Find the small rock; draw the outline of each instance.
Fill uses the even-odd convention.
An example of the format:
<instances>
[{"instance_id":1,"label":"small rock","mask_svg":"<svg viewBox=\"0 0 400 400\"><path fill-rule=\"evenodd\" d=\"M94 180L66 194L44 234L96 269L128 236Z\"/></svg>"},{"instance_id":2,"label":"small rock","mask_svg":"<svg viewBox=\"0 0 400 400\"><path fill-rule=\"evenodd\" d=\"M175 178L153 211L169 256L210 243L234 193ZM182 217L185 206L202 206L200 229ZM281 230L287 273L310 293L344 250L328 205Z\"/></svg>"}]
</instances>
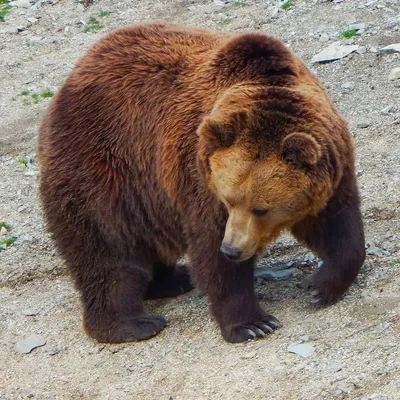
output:
<instances>
[{"instance_id":1,"label":"small rock","mask_svg":"<svg viewBox=\"0 0 400 400\"><path fill-rule=\"evenodd\" d=\"M357 30L355 31L365 30L367 26L366 25L365 23L356 23L352 24L349 24L348 27L349 30Z\"/></svg>"},{"instance_id":2,"label":"small rock","mask_svg":"<svg viewBox=\"0 0 400 400\"><path fill-rule=\"evenodd\" d=\"M370 52L374 53L378 53L376 52L378 51L376 47L370 47L370 50L369 48Z\"/></svg>"},{"instance_id":3,"label":"small rock","mask_svg":"<svg viewBox=\"0 0 400 400\"><path fill-rule=\"evenodd\" d=\"M31 6L31 4L29 0L14 0L16 1L12 1L8 4L14 7L23 8L30 8Z\"/></svg>"},{"instance_id":4,"label":"small rock","mask_svg":"<svg viewBox=\"0 0 400 400\"><path fill-rule=\"evenodd\" d=\"M44 37L40 36L33 36L29 38L29 42L33 44L43 43L42 42L44 41Z\"/></svg>"},{"instance_id":5,"label":"small rock","mask_svg":"<svg viewBox=\"0 0 400 400\"><path fill-rule=\"evenodd\" d=\"M309 336L307 335L302 335L304 336L300 336L300 340L304 343L304 342L308 342L309 340Z\"/></svg>"},{"instance_id":6,"label":"small rock","mask_svg":"<svg viewBox=\"0 0 400 400\"><path fill-rule=\"evenodd\" d=\"M375 246L371 246L365 250L367 255L379 256L388 255L388 252L385 251Z\"/></svg>"},{"instance_id":7,"label":"small rock","mask_svg":"<svg viewBox=\"0 0 400 400\"><path fill-rule=\"evenodd\" d=\"M295 343L290 345L289 345L287 349L289 352L294 353L303 357L307 357L311 355L315 350L315 345L314 345L310 343L303 343L297 344L299 343Z\"/></svg>"},{"instance_id":8,"label":"small rock","mask_svg":"<svg viewBox=\"0 0 400 400\"><path fill-rule=\"evenodd\" d=\"M400 43L396 43L387 46L380 49L380 52L387 53L399 53L400 51Z\"/></svg>"},{"instance_id":9,"label":"small rock","mask_svg":"<svg viewBox=\"0 0 400 400\"><path fill-rule=\"evenodd\" d=\"M254 278L255 277L256 279L261 278L267 280L285 280L290 279L293 275L294 272L292 268L266 267L260 267L255 270Z\"/></svg>"},{"instance_id":10,"label":"small rock","mask_svg":"<svg viewBox=\"0 0 400 400\"><path fill-rule=\"evenodd\" d=\"M318 268L321 268L323 265L323 261L319 261L317 265Z\"/></svg>"},{"instance_id":11,"label":"small rock","mask_svg":"<svg viewBox=\"0 0 400 400\"><path fill-rule=\"evenodd\" d=\"M321 63L338 60L347 56L353 52L357 51L360 46L356 45L341 45L340 42L335 42L314 56L311 61L313 63L317 63L317 62Z\"/></svg>"},{"instance_id":12,"label":"small rock","mask_svg":"<svg viewBox=\"0 0 400 400\"><path fill-rule=\"evenodd\" d=\"M46 340L41 336L35 334L30 336L24 340L16 343L14 349L17 353L23 354L27 354L31 352L34 348L42 346L46 344Z\"/></svg>"},{"instance_id":13,"label":"small rock","mask_svg":"<svg viewBox=\"0 0 400 400\"><path fill-rule=\"evenodd\" d=\"M53 349L49 349L45 351L45 353L51 356L55 355L59 353L59 349L55 348L51 348Z\"/></svg>"},{"instance_id":14,"label":"small rock","mask_svg":"<svg viewBox=\"0 0 400 400\"><path fill-rule=\"evenodd\" d=\"M27 17L27 21L31 23L32 24L36 24L34 23L38 22L38 19L33 17L29 17L28 19Z\"/></svg>"},{"instance_id":15,"label":"small rock","mask_svg":"<svg viewBox=\"0 0 400 400\"><path fill-rule=\"evenodd\" d=\"M313 262L315 259L315 257L313 253L312 252L308 252L304 257L304 261L309 262Z\"/></svg>"},{"instance_id":16,"label":"small rock","mask_svg":"<svg viewBox=\"0 0 400 400\"><path fill-rule=\"evenodd\" d=\"M346 82L342 84L341 87L343 90L349 92L354 90L354 86L353 84L349 82Z\"/></svg>"},{"instance_id":17,"label":"small rock","mask_svg":"<svg viewBox=\"0 0 400 400\"><path fill-rule=\"evenodd\" d=\"M24 309L23 311L22 309L22 314L26 316L36 316L39 312L37 310L31 309Z\"/></svg>"},{"instance_id":18,"label":"small rock","mask_svg":"<svg viewBox=\"0 0 400 400\"><path fill-rule=\"evenodd\" d=\"M357 53L361 55L366 53L366 47L364 46L360 46L356 52Z\"/></svg>"},{"instance_id":19,"label":"small rock","mask_svg":"<svg viewBox=\"0 0 400 400\"><path fill-rule=\"evenodd\" d=\"M277 18L277 17L281 10L281 8L274 6L268 8L270 18L273 19Z\"/></svg>"},{"instance_id":20,"label":"small rock","mask_svg":"<svg viewBox=\"0 0 400 400\"><path fill-rule=\"evenodd\" d=\"M364 129L365 128L369 127L371 124L370 122L359 122L361 123L357 123L357 127L360 128Z\"/></svg>"},{"instance_id":21,"label":"small rock","mask_svg":"<svg viewBox=\"0 0 400 400\"><path fill-rule=\"evenodd\" d=\"M385 329L385 330L389 328L390 328L391 324L388 322L383 325L383 329Z\"/></svg>"},{"instance_id":22,"label":"small rock","mask_svg":"<svg viewBox=\"0 0 400 400\"><path fill-rule=\"evenodd\" d=\"M31 243L33 241L33 237L30 235L22 235L21 236L20 235L16 241L19 245L20 244Z\"/></svg>"},{"instance_id":23,"label":"small rock","mask_svg":"<svg viewBox=\"0 0 400 400\"><path fill-rule=\"evenodd\" d=\"M324 33L322 33L319 38L319 41L322 42L328 42L330 40L330 36L328 34Z\"/></svg>"},{"instance_id":24,"label":"small rock","mask_svg":"<svg viewBox=\"0 0 400 400\"><path fill-rule=\"evenodd\" d=\"M343 368L341 364L334 362L333 362L329 364L328 368L331 372L335 373L341 371Z\"/></svg>"},{"instance_id":25,"label":"small rock","mask_svg":"<svg viewBox=\"0 0 400 400\"><path fill-rule=\"evenodd\" d=\"M0 234L3 235L7 235L8 233L8 231L3 225L0 230Z\"/></svg>"},{"instance_id":26,"label":"small rock","mask_svg":"<svg viewBox=\"0 0 400 400\"><path fill-rule=\"evenodd\" d=\"M242 355L240 358L243 359L251 359L255 357L257 353L255 352L257 351L253 351Z\"/></svg>"},{"instance_id":27,"label":"small rock","mask_svg":"<svg viewBox=\"0 0 400 400\"><path fill-rule=\"evenodd\" d=\"M18 28L16 27L11 27L13 28L8 28L1 30L0 29L0 34L18 34L20 32Z\"/></svg>"},{"instance_id":28,"label":"small rock","mask_svg":"<svg viewBox=\"0 0 400 400\"><path fill-rule=\"evenodd\" d=\"M226 6L224 5L228 3L229 2L222 0L213 0L214 4L218 6Z\"/></svg>"},{"instance_id":29,"label":"small rock","mask_svg":"<svg viewBox=\"0 0 400 400\"><path fill-rule=\"evenodd\" d=\"M395 80L400 79L400 67L395 67L397 68L393 68L390 73L388 79L391 80Z\"/></svg>"},{"instance_id":30,"label":"small rock","mask_svg":"<svg viewBox=\"0 0 400 400\"><path fill-rule=\"evenodd\" d=\"M392 105L386 107L381 110L380 111L381 114L387 115L396 111L396 107Z\"/></svg>"}]
</instances>

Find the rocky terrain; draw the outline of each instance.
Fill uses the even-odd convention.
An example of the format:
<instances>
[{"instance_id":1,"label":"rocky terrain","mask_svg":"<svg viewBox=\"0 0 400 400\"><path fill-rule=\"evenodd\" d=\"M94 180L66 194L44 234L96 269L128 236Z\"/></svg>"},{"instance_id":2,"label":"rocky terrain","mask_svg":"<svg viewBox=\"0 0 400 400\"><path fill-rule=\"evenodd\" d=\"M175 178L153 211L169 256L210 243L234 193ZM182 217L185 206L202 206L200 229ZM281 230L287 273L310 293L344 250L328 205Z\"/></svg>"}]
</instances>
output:
<instances>
[{"instance_id":1,"label":"rocky terrain","mask_svg":"<svg viewBox=\"0 0 400 400\"><path fill-rule=\"evenodd\" d=\"M0 399L152 399L175 400L208 399L259 399L302 400L330 399L395 400L400 398L400 53L400 0L300 0L280 2L261 0L103 0L79 2L71 0L18 0L10 3L0 0L0 384ZM35 141L38 124L48 103L80 56L100 37L121 25L155 19L161 19L223 31L260 31L280 37L305 61L324 83L338 108L348 120L357 148L357 166L367 241L367 259L361 274L342 302L321 310L310 305L311 296L303 287L304 278L319 264L315 256L287 236L268 248L259 265L272 269L273 280L257 277L257 291L262 303L281 320L283 327L262 340L235 345L224 343L207 310L206 300L193 292L175 299L149 302L149 310L166 315L169 325L161 334L149 341L120 345L99 345L83 334L78 296L63 264L44 229L37 193L38 170L35 155ZM338 59L327 63L317 61L327 57ZM37 347L31 351L27 338Z\"/></svg>"}]
</instances>

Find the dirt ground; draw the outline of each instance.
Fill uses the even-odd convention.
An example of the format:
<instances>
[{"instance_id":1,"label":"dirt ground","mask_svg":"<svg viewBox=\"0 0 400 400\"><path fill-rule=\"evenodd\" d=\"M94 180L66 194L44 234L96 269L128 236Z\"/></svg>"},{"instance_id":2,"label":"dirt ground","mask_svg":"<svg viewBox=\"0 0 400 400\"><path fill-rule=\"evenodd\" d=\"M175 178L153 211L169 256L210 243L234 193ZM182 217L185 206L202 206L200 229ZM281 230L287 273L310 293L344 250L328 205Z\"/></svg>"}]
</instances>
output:
<instances>
[{"instance_id":1,"label":"dirt ground","mask_svg":"<svg viewBox=\"0 0 400 400\"><path fill-rule=\"evenodd\" d=\"M388 80L390 70L400 66L400 53L380 53L379 48L400 41L400 0L296 1L285 11L272 1L153 0L121 1L98 0L87 8L73 0L31 1L30 8L13 7L0 23L0 221L9 227L0 234L0 241L9 235L17 238L13 244L0 251L0 399L155 399L176 400L205 399L278 399L282 400L343 399L400 399L400 80ZM294 261L295 273L290 279L279 281L257 280L256 288L262 304L281 320L283 327L262 340L235 345L224 342L207 309L206 299L193 292L179 298L151 302L148 309L165 315L169 322L165 331L149 341L120 345L99 345L83 334L78 296L44 228L37 193L38 172L35 157L35 139L39 121L49 101L46 90L56 91L80 56L101 36L121 25L151 19L161 19L224 31L260 31L280 37L309 65L327 87L337 106L348 120L357 148L357 168L369 254L361 275L342 302L321 310L310 305L310 295L300 284L318 261L290 237L284 237L266 251L268 256L260 262L268 266ZM333 63L311 65L311 58L334 41L360 45L362 50ZM16 353L14 345L32 334L42 335L47 343L28 354ZM315 345L315 352L306 358L288 352L288 345L302 341ZM339 37L353 23L366 23L358 35L349 39ZM104 26L91 31L83 22Z\"/></svg>"}]
</instances>

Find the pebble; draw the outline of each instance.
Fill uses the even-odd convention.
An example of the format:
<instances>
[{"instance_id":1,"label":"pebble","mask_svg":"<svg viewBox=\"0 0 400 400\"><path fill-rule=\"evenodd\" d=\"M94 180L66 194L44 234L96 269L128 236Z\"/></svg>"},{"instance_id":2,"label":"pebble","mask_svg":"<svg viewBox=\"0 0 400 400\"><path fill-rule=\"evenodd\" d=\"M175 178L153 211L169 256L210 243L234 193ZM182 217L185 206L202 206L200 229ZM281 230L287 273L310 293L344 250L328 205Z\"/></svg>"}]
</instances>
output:
<instances>
[{"instance_id":1,"label":"pebble","mask_svg":"<svg viewBox=\"0 0 400 400\"><path fill-rule=\"evenodd\" d=\"M360 46L356 52L357 53L361 55L366 53L366 49L367 50L365 46Z\"/></svg>"},{"instance_id":2,"label":"pebble","mask_svg":"<svg viewBox=\"0 0 400 400\"><path fill-rule=\"evenodd\" d=\"M328 34L324 33L320 35L319 40L321 42L328 42L330 40L330 36Z\"/></svg>"},{"instance_id":3,"label":"pebble","mask_svg":"<svg viewBox=\"0 0 400 400\"><path fill-rule=\"evenodd\" d=\"M15 0L17 1L12 1L8 4L14 7L23 8L30 8L31 6L31 2L28 0Z\"/></svg>"},{"instance_id":4,"label":"pebble","mask_svg":"<svg viewBox=\"0 0 400 400\"><path fill-rule=\"evenodd\" d=\"M25 309L21 311L24 316L35 316L40 313L37 310L33 309Z\"/></svg>"},{"instance_id":5,"label":"pebble","mask_svg":"<svg viewBox=\"0 0 400 400\"><path fill-rule=\"evenodd\" d=\"M243 359L250 359L254 358L257 354L256 351L253 351L242 355L240 358Z\"/></svg>"},{"instance_id":6,"label":"pebble","mask_svg":"<svg viewBox=\"0 0 400 400\"><path fill-rule=\"evenodd\" d=\"M304 336L300 336L300 340L304 343L304 342L308 342L309 340L309 336L307 335L302 335Z\"/></svg>"},{"instance_id":7,"label":"pebble","mask_svg":"<svg viewBox=\"0 0 400 400\"><path fill-rule=\"evenodd\" d=\"M335 362L333 362L329 364L328 368L331 372L335 373L340 372L343 368L344 367L340 364Z\"/></svg>"},{"instance_id":8,"label":"pebble","mask_svg":"<svg viewBox=\"0 0 400 400\"><path fill-rule=\"evenodd\" d=\"M310 343L296 343L289 345L287 349L289 353L294 353L301 356L306 358L307 357L314 353L315 349L315 345Z\"/></svg>"},{"instance_id":9,"label":"pebble","mask_svg":"<svg viewBox=\"0 0 400 400\"><path fill-rule=\"evenodd\" d=\"M304 257L304 261L309 262L313 262L315 259L315 257L313 253L311 252L307 253Z\"/></svg>"},{"instance_id":10,"label":"pebble","mask_svg":"<svg viewBox=\"0 0 400 400\"><path fill-rule=\"evenodd\" d=\"M24 340L16 343L14 347L14 350L18 353L22 354L26 354L30 353L33 349L44 345L46 344L46 340L40 335L35 334L28 337Z\"/></svg>"},{"instance_id":11,"label":"pebble","mask_svg":"<svg viewBox=\"0 0 400 400\"><path fill-rule=\"evenodd\" d=\"M359 122L361 123L357 123L357 127L360 128L364 129L365 128L369 127L371 124L370 122Z\"/></svg>"},{"instance_id":12,"label":"pebble","mask_svg":"<svg viewBox=\"0 0 400 400\"><path fill-rule=\"evenodd\" d=\"M400 67L395 67L397 68L393 68L390 73L388 79L391 80L395 80L400 79Z\"/></svg>"},{"instance_id":13,"label":"pebble","mask_svg":"<svg viewBox=\"0 0 400 400\"><path fill-rule=\"evenodd\" d=\"M59 353L59 349L55 348L51 348L53 349L49 349L45 351L45 353L51 356L55 355Z\"/></svg>"},{"instance_id":14,"label":"pebble","mask_svg":"<svg viewBox=\"0 0 400 400\"><path fill-rule=\"evenodd\" d=\"M20 32L18 28L16 27L11 27L13 28L8 28L1 30L0 29L0 34L18 34Z\"/></svg>"},{"instance_id":15,"label":"pebble","mask_svg":"<svg viewBox=\"0 0 400 400\"><path fill-rule=\"evenodd\" d=\"M37 18L33 17L29 17L28 19L27 17L27 21L31 23L32 24L33 24L39 21Z\"/></svg>"},{"instance_id":16,"label":"pebble","mask_svg":"<svg viewBox=\"0 0 400 400\"><path fill-rule=\"evenodd\" d=\"M8 233L8 231L3 225L0 230L0 234L3 235L7 235Z\"/></svg>"},{"instance_id":17,"label":"pebble","mask_svg":"<svg viewBox=\"0 0 400 400\"><path fill-rule=\"evenodd\" d=\"M392 105L390 106L388 106L380 110L380 113L386 115L392 113L396 111L396 107Z\"/></svg>"},{"instance_id":18,"label":"pebble","mask_svg":"<svg viewBox=\"0 0 400 400\"><path fill-rule=\"evenodd\" d=\"M384 47L380 49L380 52L387 53L399 53L400 51L400 43L396 43Z\"/></svg>"},{"instance_id":19,"label":"pebble","mask_svg":"<svg viewBox=\"0 0 400 400\"><path fill-rule=\"evenodd\" d=\"M389 255L388 252L385 251L375 246L370 246L370 247L366 249L366 254L369 255L378 256Z\"/></svg>"},{"instance_id":20,"label":"pebble","mask_svg":"<svg viewBox=\"0 0 400 400\"><path fill-rule=\"evenodd\" d=\"M365 30L367 26L365 23L356 23L354 24L349 24L348 28L351 30L357 30L355 31Z\"/></svg>"},{"instance_id":21,"label":"pebble","mask_svg":"<svg viewBox=\"0 0 400 400\"><path fill-rule=\"evenodd\" d=\"M255 270L254 278L255 277L258 281L258 277L266 280L285 280L289 279L293 276L294 272L295 271L291 268L273 267L260 267Z\"/></svg>"},{"instance_id":22,"label":"pebble","mask_svg":"<svg viewBox=\"0 0 400 400\"><path fill-rule=\"evenodd\" d=\"M320 63L338 60L341 59L358 50L360 46L356 45L341 45L340 42L335 42L314 56L311 61L313 63Z\"/></svg>"},{"instance_id":23,"label":"pebble","mask_svg":"<svg viewBox=\"0 0 400 400\"><path fill-rule=\"evenodd\" d=\"M343 89L345 91L349 92L354 90L354 86L353 84L349 82L346 82L341 85L341 89Z\"/></svg>"}]
</instances>

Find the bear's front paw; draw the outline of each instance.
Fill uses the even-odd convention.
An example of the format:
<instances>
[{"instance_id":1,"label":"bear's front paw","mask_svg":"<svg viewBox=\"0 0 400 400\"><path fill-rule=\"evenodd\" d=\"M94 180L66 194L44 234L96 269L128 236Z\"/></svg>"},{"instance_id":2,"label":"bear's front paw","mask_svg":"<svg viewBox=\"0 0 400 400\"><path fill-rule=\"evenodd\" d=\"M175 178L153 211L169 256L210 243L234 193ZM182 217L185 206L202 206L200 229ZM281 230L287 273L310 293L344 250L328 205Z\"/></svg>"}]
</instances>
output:
<instances>
[{"instance_id":1,"label":"bear's front paw","mask_svg":"<svg viewBox=\"0 0 400 400\"><path fill-rule=\"evenodd\" d=\"M322 268L312 274L308 279L310 283L312 297L311 304L316 305L324 306L333 304L340 300L351 284L352 282L345 281L339 276L337 272L331 271L327 268L322 267Z\"/></svg>"},{"instance_id":2,"label":"bear's front paw","mask_svg":"<svg viewBox=\"0 0 400 400\"><path fill-rule=\"evenodd\" d=\"M222 329L222 334L226 341L233 343L243 342L254 339L261 338L281 326L279 321L272 315L267 314L258 320L249 323L237 325L230 326L229 328Z\"/></svg>"}]
</instances>

